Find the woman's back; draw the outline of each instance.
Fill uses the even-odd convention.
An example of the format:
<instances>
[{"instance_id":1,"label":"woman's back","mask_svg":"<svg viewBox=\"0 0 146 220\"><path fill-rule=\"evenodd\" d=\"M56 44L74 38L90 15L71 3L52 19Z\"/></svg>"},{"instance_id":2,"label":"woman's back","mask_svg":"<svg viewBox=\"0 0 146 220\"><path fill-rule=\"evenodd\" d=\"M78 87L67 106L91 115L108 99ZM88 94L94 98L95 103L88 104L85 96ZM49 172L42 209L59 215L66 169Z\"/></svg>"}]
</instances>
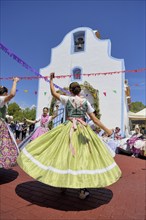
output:
<instances>
[{"instance_id":1,"label":"woman's back","mask_svg":"<svg viewBox=\"0 0 146 220\"><path fill-rule=\"evenodd\" d=\"M70 117L81 118L85 119L86 113L91 112L89 111L93 111L93 109L88 101L84 98L77 96L65 96L61 95L60 97L60 101L66 106L66 117Z\"/></svg>"},{"instance_id":2,"label":"woman's back","mask_svg":"<svg viewBox=\"0 0 146 220\"><path fill-rule=\"evenodd\" d=\"M84 99L79 98L81 99L78 98L78 97L73 98L75 97L69 97L69 98L66 105L66 113L68 117L83 118L84 118L88 108L87 103L88 102Z\"/></svg>"}]
</instances>

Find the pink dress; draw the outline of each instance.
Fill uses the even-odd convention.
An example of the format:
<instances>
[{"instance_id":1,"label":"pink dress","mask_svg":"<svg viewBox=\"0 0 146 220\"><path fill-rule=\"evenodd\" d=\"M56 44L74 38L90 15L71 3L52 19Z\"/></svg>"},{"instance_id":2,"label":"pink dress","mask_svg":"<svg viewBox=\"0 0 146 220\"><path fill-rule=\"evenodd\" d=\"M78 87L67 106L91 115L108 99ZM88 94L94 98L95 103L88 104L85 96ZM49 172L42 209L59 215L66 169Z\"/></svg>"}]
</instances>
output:
<instances>
[{"instance_id":1,"label":"pink dress","mask_svg":"<svg viewBox=\"0 0 146 220\"><path fill-rule=\"evenodd\" d=\"M51 120L52 120L52 116L47 115L47 116L44 117L43 115L41 116L40 125L33 134L31 138L31 140L33 140L45 133L49 130L48 125Z\"/></svg>"}]
</instances>

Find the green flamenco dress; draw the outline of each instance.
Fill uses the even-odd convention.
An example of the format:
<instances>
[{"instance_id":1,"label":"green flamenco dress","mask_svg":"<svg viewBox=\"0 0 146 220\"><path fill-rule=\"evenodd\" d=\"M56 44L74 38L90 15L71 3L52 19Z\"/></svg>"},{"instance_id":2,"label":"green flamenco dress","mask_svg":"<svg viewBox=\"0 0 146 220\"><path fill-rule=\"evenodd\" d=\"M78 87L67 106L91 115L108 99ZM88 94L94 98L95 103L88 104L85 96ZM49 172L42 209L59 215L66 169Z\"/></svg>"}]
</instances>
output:
<instances>
[{"instance_id":1,"label":"green flamenco dress","mask_svg":"<svg viewBox=\"0 0 146 220\"><path fill-rule=\"evenodd\" d=\"M76 108L68 101L66 105L66 114L69 120L44 134L28 144L20 153L17 159L17 162L22 169L29 175L35 179L46 184L56 187L71 188L95 188L104 187L110 185L114 183L119 179L121 175L121 171L111 155L108 150L92 129L83 121L85 114L87 111L87 100L83 103L81 108Z\"/></svg>"}]
</instances>

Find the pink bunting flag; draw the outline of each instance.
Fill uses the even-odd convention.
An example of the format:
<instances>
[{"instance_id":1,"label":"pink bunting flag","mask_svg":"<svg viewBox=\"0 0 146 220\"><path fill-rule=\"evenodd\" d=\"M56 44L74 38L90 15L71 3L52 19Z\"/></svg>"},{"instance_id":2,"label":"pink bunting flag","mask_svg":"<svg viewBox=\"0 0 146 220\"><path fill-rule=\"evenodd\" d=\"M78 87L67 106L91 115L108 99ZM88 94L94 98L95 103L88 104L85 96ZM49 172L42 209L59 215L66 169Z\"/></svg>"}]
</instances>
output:
<instances>
[{"instance_id":1,"label":"pink bunting flag","mask_svg":"<svg viewBox=\"0 0 146 220\"><path fill-rule=\"evenodd\" d=\"M103 92L104 96L106 96L106 92Z\"/></svg>"}]
</instances>

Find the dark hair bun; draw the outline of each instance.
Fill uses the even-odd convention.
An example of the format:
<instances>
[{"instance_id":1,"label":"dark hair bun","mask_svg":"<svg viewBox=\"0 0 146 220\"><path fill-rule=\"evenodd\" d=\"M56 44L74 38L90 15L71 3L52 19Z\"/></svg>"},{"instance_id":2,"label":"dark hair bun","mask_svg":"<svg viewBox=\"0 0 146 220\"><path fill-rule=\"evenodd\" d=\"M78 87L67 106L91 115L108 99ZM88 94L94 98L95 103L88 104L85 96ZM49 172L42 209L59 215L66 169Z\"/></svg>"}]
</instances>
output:
<instances>
[{"instance_id":1,"label":"dark hair bun","mask_svg":"<svg viewBox=\"0 0 146 220\"><path fill-rule=\"evenodd\" d=\"M0 86L0 95L4 95L3 94L8 92L8 89L6 87Z\"/></svg>"},{"instance_id":2,"label":"dark hair bun","mask_svg":"<svg viewBox=\"0 0 146 220\"><path fill-rule=\"evenodd\" d=\"M70 84L69 89L74 95L78 95L81 91L81 87L80 86L77 82L74 82Z\"/></svg>"},{"instance_id":3,"label":"dark hair bun","mask_svg":"<svg viewBox=\"0 0 146 220\"><path fill-rule=\"evenodd\" d=\"M81 92L81 88L78 86L76 87L71 91L76 95L79 94Z\"/></svg>"}]
</instances>

